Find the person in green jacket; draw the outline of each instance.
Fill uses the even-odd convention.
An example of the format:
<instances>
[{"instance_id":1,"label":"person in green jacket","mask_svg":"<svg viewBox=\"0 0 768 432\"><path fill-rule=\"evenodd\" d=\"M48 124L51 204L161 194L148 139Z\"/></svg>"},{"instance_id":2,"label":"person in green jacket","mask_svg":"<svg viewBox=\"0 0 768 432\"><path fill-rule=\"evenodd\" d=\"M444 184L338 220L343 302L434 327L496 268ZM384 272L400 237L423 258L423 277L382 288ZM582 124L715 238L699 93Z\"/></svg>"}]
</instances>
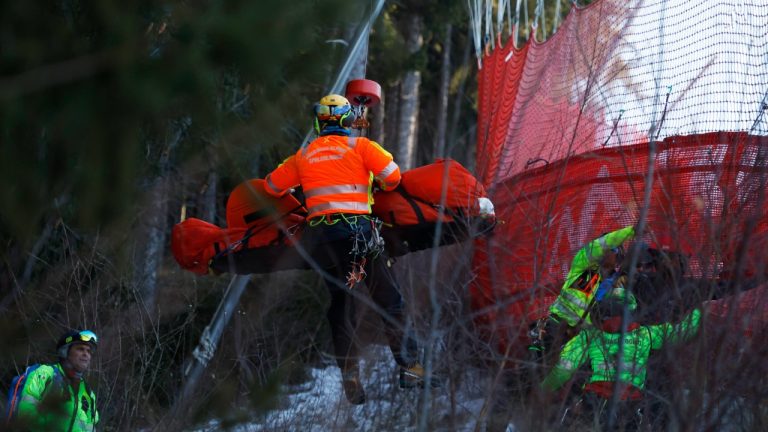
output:
<instances>
[{"instance_id":1,"label":"person in green jacket","mask_svg":"<svg viewBox=\"0 0 768 432\"><path fill-rule=\"evenodd\" d=\"M535 357L541 357L540 352L548 353L555 346L559 346L575 334L583 324L590 324L589 311L595 301L613 284L617 268L621 264L624 254L623 244L635 236L635 229L632 225L604 234L588 243L575 254L559 295L550 308L548 317L538 321L531 332L532 344L528 347L532 352L540 353Z\"/></svg>"},{"instance_id":2,"label":"person in green jacket","mask_svg":"<svg viewBox=\"0 0 768 432\"><path fill-rule=\"evenodd\" d=\"M89 369L92 357L97 347L98 341L96 334L88 330L75 330L62 335L57 345L59 363L40 366L29 374L24 384L19 402L16 424L22 430L53 432L61 431L66 432L94 431L99 419L99 414L96 407L96 397L85 381L84 375Z\"/></svg>"},{"instance_id":3,"label":"person in green jacket","mask_svg":"<svg viewBox=\"0 0 768 432\"><path fill-rule=\"evenodd\" d=\"M556 364L540 385L546 390L553 391L564 385L583 364L589 362L591 374L582 389L587 403L600 418L601 424L605 425L607 420L607 403L616 391L621 406L617 413L623 422L623 427L637 427L639 402L644 396L648 360L652 350L658 350L666 343L689 339L698 331L702 311L697 307L678 323L667 323L642 326L630 320L625 332L620 329L625 306L630 313L636 309L636 300L620 286L613 289L592 311L593 326L586 327L565 345ZM623 365L619 369L619 357ZM621 346L622 356L618 355Z\"/></svg>"}]
</instances>

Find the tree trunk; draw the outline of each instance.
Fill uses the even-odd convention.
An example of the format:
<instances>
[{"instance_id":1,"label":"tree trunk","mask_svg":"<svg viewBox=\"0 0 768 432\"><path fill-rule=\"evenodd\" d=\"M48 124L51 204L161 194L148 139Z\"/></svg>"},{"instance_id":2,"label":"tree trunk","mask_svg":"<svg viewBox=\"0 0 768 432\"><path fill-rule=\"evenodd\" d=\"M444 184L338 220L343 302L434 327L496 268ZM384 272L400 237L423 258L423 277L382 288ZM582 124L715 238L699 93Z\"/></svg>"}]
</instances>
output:
<instances>
[{"instance_id":1,"label":"tree trunk","mask_svg":"<svg viewBox=\"0 0 768 432\"><path fill-rule=\"evenodd\" d=\"M134 285L139 292L144 303L148 309L154 308L157 288L157 272L161 264L166 243L168 202L168 174L170 170L170 157L185 135L191 121L188 117L169 125L170 132L162 151L158 164L159 168L159 174L151 183L143 213L138 223L137 236L137 245L134 256Z\"/></svg>"},{"instance_id":2,"label":"tree trunk","mask_svg":"<svg viewBox=\"0 0 768 432\"><path fill-rule=\"evenodd\" d=\"M214 224L219 224L217 220L217 190L218 176L215 170L212 167L209 172L205 183L201 189L198 199L198 217Z\"/></svg>"},{"instance_id":3,"label":"tree trunk","mask_svg":"<svg viewBox=\"0 0 768 432\"><path fill-rule=\"evenodd\" d=\"M419 92L421 81L421 71L414 69L405 73L401 86L400 99L400 111L397 134L398 152L396 160L403 171L410 169L413 165L416 145L416 134L418 123ZM423 41L421 33L422 25L422 19L420 15L414 14L407 17L406 28L406 46L410 54L416 54L421 48Z\"/></svg>"},{"instance_id":4,"label":"tree trunk","mask_svg":"<svg viewBox=\"0 0 768 432\"><path fill-rule=\"evenodd\" d=\"M0 302L0 313L6 313L10 306L27 286L32 278L32 273L35 266L39 261L38 257L45 246L49 244L50 238L55 226L58 222L58 218L51 218L46 224L41 234L28 254L28 258L20 279L17 280L9 260L14 255L21 257L21 252L19 249L18 254L11 254L7 257L2 257L7 261L1 264L7 267L7 272L0 276L0 292L6 293Z\"/></svg>"},{"instance_id":5,"label":"tree trunk","mask_svg":"<svg viewBox=\"0 0 768 432\"><path fill-rule=\"evenodd\" d=\"M385 112L387 107L386 88L384 88L381 95L381 99L379 105L372 108L372 126L369 131L369 137L373 140L383 145L386 141L385 124Z\"/></svg>"},{"instance_id":6,"label":"tree trunk","mask_svg":"<svg viewBox=\"0 0 768 432\"><path fill-rule=\"evenodd\" d=\"M450 125L450 131L447 138L448 146L446 153L449 155L453 154L453 148L457 145L458 139L458 125L461 114L467 78L469 74L465 74L460 83L454 98L453 108ZM462 56L462 60L459 67L468 69L470 61L471 49L472 42L470 33L465 44L465 48ZM473 158L466 158L462 163L472 171L474 166L468 162ZM466 149L467 152L474 152L474 145L470 149Z\"/></svg>"},{"instance_id":7,"label":"tree trunk","mask_svg":"<svg viewBox=\"0 0 768 432\"><path fill-rule=\"evenodd\" d=\"M147 195L147 201L145 205L144 218L140 221L138 241L144 244L136 249L137 255L134 260L135 270L134 268L135 284L147 309L153 309L156 298L156 289L157 271L161 263L166 237L166 215L168 210L167 201L167 191L168 183L165 176L161 176L154 181Z\"/></svg>"},{"instance_id":8,"label":"tree trunk","mask_svg":"<svg viewBox=\"0 0 768 432\"><path fill-rule=\"evenodd\" d=\"M399 106L398 100L400 89L399 83L393 85L386 85L384 91L386 103L384 109L384 123L382 131L382 137L380 143L390 149L393 154L398 155L397 131L399 130Z\"/></svg>"},{"instance_id":9,"label":"tree trunk","mask_svg":"<svg viewBox=\"0 0 768 432\"><path fill-rule=\"evenodd\" d=\"M476 146L475 146L477 138L476 137L477 130L476 125L472 125L469 129L465 135L465 150L466 154L465 156L466 160L465 165L467 167L474 173L476 173L476 169L474 168L476 164Z\"/></svg>"},{"instance_id":10,"label":"tree trunk","mask_svg":"<svg viewBox=\"0 0 768 432\"><path fill-rule=\"evenodd\" d=\"M443 51L438 98L437 117L437 126L436 139L434 147L434 158L445 158L445 153L446 137L448 110L448 101L450 80L451 64L451 58L450 54L451 48L452 26L449 22L445 27L445 32L443 44Z\"/></svg>"},{"instance_id":11,"label":"tree trunk","mask_svg":"<svg viewBox=\"0 0 768 432\"><path fill-rule=\"evenodd\" d=\"M368 39L369 38L365 37L364 41L359 53L354 60L352 68L349 73L348 80L363 79L366 75L366 69L368 54ZM355 32L352 32L352 37L348 38L349 41L354 41ZM350 46L351 49L351 43Z\"/></svg>"}]
</instances>

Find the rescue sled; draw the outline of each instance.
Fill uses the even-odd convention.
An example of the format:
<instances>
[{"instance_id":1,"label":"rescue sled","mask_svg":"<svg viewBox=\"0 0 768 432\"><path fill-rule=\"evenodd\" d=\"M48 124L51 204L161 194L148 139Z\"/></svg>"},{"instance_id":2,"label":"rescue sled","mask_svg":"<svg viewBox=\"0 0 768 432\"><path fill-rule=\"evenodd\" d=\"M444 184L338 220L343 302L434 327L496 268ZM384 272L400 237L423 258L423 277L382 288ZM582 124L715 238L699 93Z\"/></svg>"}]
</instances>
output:
<instances>
[{"instance_id":1,"label":"rescue sled","mask_svg":"<svg viewBox=\"0 0 768 432\"><path fill-rule=\"evenodd\" d=\"M310 268L302 256L300 239L307 215L306 207L292 194L276 199L264 192L264 180L254 179L238 185L229 196L226 209L227 229L192 217L174 226L171 245L173 255L181 267L197 274L216 273L256 274L282 270ZM439 160L434 163L404 172L400 186L394 191L375 191L374 196L373 214L384 221L382 232L390 257L433 247L438 220L442 226L438 245L447 245L466 240L491 231L496 220L492 206L482 185L460 164L451 160Z\"/></svg>"},{"instance_id":2,"label":"rescue sled","mask_svg":"<svg viewBox=\"0 0 768 432\"><path fill-rule=\"evenodd\" d=\"M438 246L453 244L492 230L495 223L495 216L491 202L487 199L485 189L469 171L455 160L441 159L431 164L415 168L404 173L399 186L392 192L377 192L374 196L373 214L386 223L382 232L389 255L396 257L412 252L433 247L439 220L441 225Z\"/></svg>"}]
</instances>

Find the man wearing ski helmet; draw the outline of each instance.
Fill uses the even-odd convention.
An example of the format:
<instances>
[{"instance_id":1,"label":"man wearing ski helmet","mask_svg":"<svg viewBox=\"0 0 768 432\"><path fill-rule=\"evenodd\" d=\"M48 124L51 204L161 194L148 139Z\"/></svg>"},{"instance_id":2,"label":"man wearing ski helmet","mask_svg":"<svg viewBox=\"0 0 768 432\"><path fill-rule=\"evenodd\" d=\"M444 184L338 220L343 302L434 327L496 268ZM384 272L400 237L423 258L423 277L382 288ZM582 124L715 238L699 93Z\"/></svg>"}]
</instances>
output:
<instances>
[{"instance_id":1,"label":"man wearing ski helmet","mask_svg":"<svg viewBox=\"0 0 768 432\"><path fill-rule=\"evenodd\" d=\"M372 187L375 180L382 190L393 190L400 182L400 171L391 154L375 142L364 137L351 137L350 129L356 117L348 100L341 95L329 94L314 105L314 126L318 137L304 145L266 177L266 191L275 196L281 196L301 186L309 214L306 228L302 236L302 245L310 256L309 262L324 278L331 297L327 318L330 324L337 362L342 372L342 386L348 400L355 405L365 403L365 394L360 380L357 351L354 334L356 323L354 297L360 293L357 287L361 281L365 281L372 299L382 313L382 320L391 350L400 369L400 387L423 385L424 369L416 362L417 348L415 341L406 335L403 302L398 284L387 265L387 259L379 233L380 222L371 216Z\"/></svg>"},{"instance_id":2,"label":"man wearing ski helmet","mask_svg":"<svg viewBox=\"0 0 768 432\"><path fill-rule=\"evenodd\" d=\"M99 419L95 395L86 382L84 374L89 370L92 357L98 345L98 336L90 330L75 330L65 333L60 339L56 347L59 360L57 363L40 365L26 377L18 406L18 424L31 431L70 431L74 432L94 431Z\"/></svg>"}]
</instances>

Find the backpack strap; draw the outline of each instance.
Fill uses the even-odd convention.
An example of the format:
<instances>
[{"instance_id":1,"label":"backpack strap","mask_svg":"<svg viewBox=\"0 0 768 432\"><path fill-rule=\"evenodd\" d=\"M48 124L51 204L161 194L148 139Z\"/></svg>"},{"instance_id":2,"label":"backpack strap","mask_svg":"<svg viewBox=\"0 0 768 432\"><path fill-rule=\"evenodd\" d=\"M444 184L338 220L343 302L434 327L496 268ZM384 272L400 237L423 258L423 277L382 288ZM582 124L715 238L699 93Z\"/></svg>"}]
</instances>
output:
<instances>
[{"instance_id":1,"label":"backpack strap","mask_svg":"<svg viewBox=\"0 0 768 432\"><path fill-rule=\"evenodd\" d=\"M419 224L423 224L427 222L422 212L417 203L416 204L417 199L408 193L402 185L403 184L399 184L395 189L406 201L412 208L417 217Z\"/></svg>"},{"instance_id":2,"label":"backpack strap","mask_svg":"<svg viewBox=\"0 0 768 432\"><path fill-rule=\"evenodd\" d=\"M23 373L15 378L15 382L9 390L8 399L8 404L6 412L6 425L9 425L18 407L18 402L20 398L20 394L25 386L27 377L31 369L38 367L40 365L32 365L27 367Z\"/></svg>"},{"instance_id":3,"label":"backpack strap","mask_svg":"<svg viewBox=\"0 0 768 432\"><path fill-rule=\"evenodd\" d=\"M442 206L442 213L447 216L452 218L455 221L466 221L469 219L460 208L450 208L446 206L432 203L409 194L402 184L397 185L395 190L402 195L413 209L417 216L417 218L420 224L427 223L420 208L418 207L417 203L421 203L430 207L439 209Z\"/></svg>"},{"instance_id":4,"label":"backpack strap","mask_svg":"<svg viewBox=\"0 0 768 432\"><path fill-rule=\"evenodd\" d=\"M241 247L247 249L249 239L260 232L272 227L284 217L301 210L304 206L300 205L283 214L281 217L261 226L252 226L247 229L240 240L234 242L221 251L217 241L214 246L215 253L211 261L216 260ZM245 216L246 222L257 220L265 216L257 212L253 212ZM284 237L283 229L279 229L277 238L272 244L279 244Z\"/></svg>"},{"instance_id":5,"label":"backpack strap","mask_svg":"<svg viewBox=\"0 0 768 432\"><path fill-rule=\"evenodd\" d=\"M24 372L15 378L15 382L9 390L8 397L8 405L6 411L6 424L12 420L18 409L18 403L21 398L21 393L23 392L30 374L42 366L44 364L34 364L26 367ZM63 383L63 378L56 364L48 364L44 366L50 366L53 370L53 374L50 380L46 382L45 387L40 397L43 398L49 393L51 387L51 383L55 382L59 383Z\"/></svg>"}]
</instances>

